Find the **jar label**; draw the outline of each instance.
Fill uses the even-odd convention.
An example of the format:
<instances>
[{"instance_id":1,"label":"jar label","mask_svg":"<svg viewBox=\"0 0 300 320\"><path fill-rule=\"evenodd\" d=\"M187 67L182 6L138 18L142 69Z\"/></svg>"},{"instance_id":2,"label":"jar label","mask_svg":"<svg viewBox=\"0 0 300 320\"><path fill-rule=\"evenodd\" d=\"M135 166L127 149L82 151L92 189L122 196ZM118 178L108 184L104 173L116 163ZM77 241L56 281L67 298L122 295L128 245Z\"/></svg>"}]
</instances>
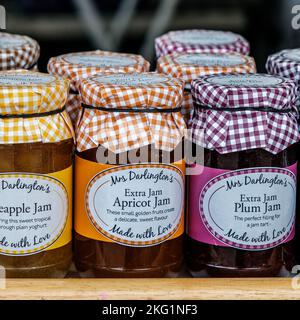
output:
<instances>
[{"instance_id":1,"label":"jar label","mask_svg":"<svg viewBox=\"0 0 300 320\"><path fill-rule=\"evenodd\" d=\"M171 37L172 41L178 42L183 44L200 45L212 45L227 44L235 42L238 40L238 37L234 34L215 31L206 31L196 30L194 31L185 32L179 33L174 33Z\"/></svg>"},{"instance_id":2,"label":"jar label","mask_svg":"<svg viewBox=\"0 0 300 320\"><path fill-rule=\"evenodd\" d=\"M130 66L136 64L136 60L132 58L123 56L104 55L94 54L73 54L65 57L63 58L68 62L74 64L78 64L83 65L89 67L109 68L110 67L121 67Z\"/></svg>"},{"instance_id":3,"label":"jar label","mask_svg":"<svg viewBox=\"0 0 300 320\"><path fill-rule=\"evenodd\" d=\"M54 249L65 245L71 241L71 235L72 223L71 219L72 213L72 166L67 169L47 175L30 173L0 173L0 193L1 197L0 206L0 253L6 255L17 255L17 256L34 254L46 250Z\"/></svg>"},{"instance_id":4,"label":"jar label","mask_svg":"<svg viewBox=\"0 0 300 320\"><path fill-rule=\"evenodd\" d=\"M191 238L201 242L219 246L228 246L243 250L262 250L274 247L293 239L295 230L296 182L297 163L287 168L266 167L252 168L231 171L198 166L200 175L190 176L189 221L188 233Z\"/></svg>"},{"instance_id":5,"label":"jar label","mask_svg":"<svg viewBox=\"0 0 300 320\"><path fill-rule=\"evenodd\" d=\"M11 49L23 46L27 43L27 40L23 38L7 36L1 36L0 39L0 48L3 49Z\"/></svg>"},{"instance_id":6,"label":"jar label","mask_svg":"<svg viewBox=\"0 0 300 320\"><path fill-rule=\"evenodd\" d=\"M217 75L206 77L204 80L209 83L219 85L242 87L266 87L275 86L284 82L284 80L277 76L270 75L248 74L239 74L235 75Z\"/></svg>"},{"instance_id":7,"label":"jar label","mask_svg":"<svg viewBox=\"0 0 300 320\"><path fill-rule=\"evenodd\" d=\"M11 72L7 73L3 72L0 76L0 85L9 86L27 86L42 85L49 84L54 81L57 79L53 76L47 74L43 75L40 73L31 73Z\"/></svg>"},{"instance_id":8,"label":"jar label","mask_svg":"<svg viewBox=\"0 0 300 320\"><path fill-rule=\"evenodd\" d=\"M120 74L106 75L102 75L93 77L93 80L100 83L117 85L126 86L146 86L153 85L168 81L171 79L163 75L150 73L148 74L142 73L144 74L135 73L129 74L131 73L124 74L126 73L122 74L118 73Z\"/></svg>"},{"instance_id":9,"label":"jar label","mask_svg":"<svg viewBox=\"0 0 300 320\"><path fill-rule=\"evenodd\" d=\"M177 163L171 165L167 164L142 164L113 166L96 163L77 157L76 162L76 185L75 208L75 228L76 232L86 237L102 241L119 243L123 245L140 247L151 246L179 236L183 234L184 190L184 165Z\"/></svg>"},{"instance_id":10,"label":"jar label","mask_svg":"<svg viewBox=\"0 0 300 320\"><path fill-rule=\"evenodd\" d=\"M177 63L182 64L201 66L208 66L208 67L212 66L231 67L235 66L240 65L246 62L246 59L237 55L229 54L185 54L174 59Z\"/></svg>"}]
</instances>

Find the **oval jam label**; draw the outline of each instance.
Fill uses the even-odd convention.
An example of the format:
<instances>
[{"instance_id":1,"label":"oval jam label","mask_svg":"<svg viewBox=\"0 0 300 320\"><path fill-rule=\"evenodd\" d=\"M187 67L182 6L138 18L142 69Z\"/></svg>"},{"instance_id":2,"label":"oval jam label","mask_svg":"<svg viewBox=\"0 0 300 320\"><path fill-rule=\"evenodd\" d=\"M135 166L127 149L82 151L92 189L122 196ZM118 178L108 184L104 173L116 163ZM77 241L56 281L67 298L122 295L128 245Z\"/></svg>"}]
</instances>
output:
<instances>
[{"instance_id":1,"label":"oval jam label","mask_svg":"<svg viewBox=\"0 0 300 320\"><path fill-rule=\"evenodd\" d=\"M200 45L215 45L232 43L236 41L237 41L238 37L237 36L233 34L216 31L204 31L198 30L200 31L192 31L180 33L174 33L171 37L172 40L183 44Z\"/></svg>"},{"instance_id":2,"label":"oval jam label","mask_svg":"<svg viewBox=\"0 0 300 320\"><path fill-rule=\"evenodd\" d=\"M238 75L221 75L211 76L204 79L207 82L212 84L223 85L242 87L264 87L275 86L282 83L284 81L282 78L275 76L264 75L252 74L242 74Z\"/></svg>"},{"instance_id":3,"label":"oval jam label","mask_svg":"<svg viewBox=\"0 0 300 320\"><path fill-rule=\"evenodd\" d=\"M161 165L142 164L138 165L130 165L120 166L110 169L104 171L95 176L90 182L87 188L86 197L86 207L88 215L94 227L106 237L117 243L130 246L151 246L165 241L173 235L177 230L183 217L184 185L184 178L183 174L177 167L170 165Z\"/></svg>"},{"instance_id":4,"label":"oval jam label","mask_svg":"<svg viewBox=\"0 0 300 320\"><path fill-rule=\"evenodd\" d=\"M53 76L49 75L43 75L39 73L22 72L18 73L17 72L15 73L4 73L0 75L0 85L7 86L25 86L42 85L49 84L57 79Z\"/></svg>"},{"instance_id":5,"label":"oval jam label","mask_svg":"<svg viewBox=\"0 0 300 320\"><path fill-rule=\"evenodd\" d=\"M153 73L145 74L146 73L141 74L137 73L127 74L123 73L125 74L105 75L97 76L93 78L93 80L99 83L118 85L125 86L145 86L154 85L160 83L165 82L169 80L170 79L162 75L152 74Z\"/></svg>"},{"instance_id":6,"label":"oval jam label","mask_svg":"<svg viewBox=\"0 0 300 320\"><path fill-rule=\"evenodd\" d=\"M102 68L109 67L123 67L133 65L136 63L136 60L132 58L121 56L103 56L95 54L76 54L78 55L73 54L75 55L70 55L63 58L68 62L74 64L78 64L86 66L97 67L104 67Z\"/></svg>"},{"instance_id":7,"label":"oval jam label","mask_svg":"<svg viewBox=\"0 0 300 320\"><path fill-rule=\"evenodd\" d=\"M0 250L1 254L12 255L25 255L37 253L49 247L58 240L64 229L67 221L68 207L68 197L67 192L63 184L57 180L51 177L42 175L20 174L15 174L0 174Z\"/></svg>"},{"instance_id":8,"label":"oval jam label","mask_svg":"<svg viewBox=\"0 0 300 320\"><path fill-rule=\"evenodd\" d=\"M205 186L200 195L199 202L199 211L203 222L208 231L217 239L228 245L239 249L250 250L261 250L274 247L284 242L289 236L293 229L295 219L296 177L291 171L279 168L254 168L252 169L238 170L219 175L208 182Z\"/></svg>"},{"instance_id":9,"label":"oval jam label","mask_svg":"<svg viewBox=\"0 0 300 320\"><path fill-rule=\"evenodd\" d=\"M208 54L184 54L186 55L182 55L177 58L175 58L175 61L180 64L194 65L201 66L216 66L227 67L240 65L246 62L247 61L243 58L235 55L226 54L228 55Z\"/></svg>"}]
</instances>

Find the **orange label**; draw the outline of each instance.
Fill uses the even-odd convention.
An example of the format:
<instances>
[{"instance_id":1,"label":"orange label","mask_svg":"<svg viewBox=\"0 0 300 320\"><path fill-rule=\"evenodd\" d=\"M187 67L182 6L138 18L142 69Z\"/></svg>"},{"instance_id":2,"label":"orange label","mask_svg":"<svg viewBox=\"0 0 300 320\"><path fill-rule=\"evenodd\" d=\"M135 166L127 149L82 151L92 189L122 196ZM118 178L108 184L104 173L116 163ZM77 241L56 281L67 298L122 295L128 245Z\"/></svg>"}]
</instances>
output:
<instances>
[{"instance_id":1,"label":"orange label","mask_svg":"<svg viewBox=\"0 0 300 320\"><path fill-rule=\"evenodd\" d=\"M0 213L0 253L7 255L28 255L37 253L41 251L54 249L65 245L71 241L72 229L72 165L68 168L61 171L49 174L19 173L0 173L0 192L1 196Z\"/></svg>"},{"instance_id":2,"label":"orange label","mask_svg":"<svg viewBox=\"0 0 300 320\"><path fill-rule=\"evenodd\" d=\"M184 231L184 191L185 165L183 161L171 164L152 164L148 163L128 165L107 165L85 160L76 155L75 206L75 231L88 238L108 242L115 242L130 246L151 246L182 235Z\"/></svg>"}]
</instances>

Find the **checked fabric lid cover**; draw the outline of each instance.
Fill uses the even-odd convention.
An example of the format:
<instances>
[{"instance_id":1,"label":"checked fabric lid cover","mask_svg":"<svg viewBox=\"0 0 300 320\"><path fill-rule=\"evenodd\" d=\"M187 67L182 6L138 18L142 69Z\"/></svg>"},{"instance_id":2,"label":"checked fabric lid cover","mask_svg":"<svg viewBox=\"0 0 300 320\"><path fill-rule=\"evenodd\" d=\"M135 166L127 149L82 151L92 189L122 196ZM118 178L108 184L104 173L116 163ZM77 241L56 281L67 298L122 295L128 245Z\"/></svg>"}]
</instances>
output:
<instances>
[{"instance_id":1,"label":"checked fabric lid cover","mask_svg":"<svg viewBox=\"0 0 300 320\"><path fill-rule=\"evenodd\" d=\"M297 94L297 87L295 82L281 77L263 74L255 74L243 75L231 74L210 76L194 80L192 84L192 92L195 104L199 105L196 109L191 128L191 137L192 141L208 149L215 150L220 153L227 153L257 148L261 148L275 154L285 149L299 140L299 135L297 122L298 114L296 106ZM241 108L238 112L235 108Z\"/></svg>"},{"instance_id":2,"label":"checked fabric lid cover","mask_svg":"<svg viewBox=\"0 0 300 320\"><path fill-rule=\"evenodd\" d=\"M251 57L232 52L228 53L175 53L160 57L157 62L157 71L174 77L183 79L187 82L190 82L197 77L214 74L225 73L252 73L256 72L256 67L254 59Z\"/></svg>"},{"instance_id":3,"label":"checked fabric lid cover","mask_svg":"<svg viewBox=\"0 0 300 320\"><path fill-rule=\"evenodd\" d=\"M97 50L95 51L90 51L66 54L51 58L48 63L48 69L49 73L61 76L70 80L71 89L75 91L78 90L80 80L91 76L96 73L117 73L144 72L148 71L150 66L149 62L145 60L142 56L133 54L127 54Z\"/></svg>"},{"instance_id":4,"label":"checked fabric lid cover","mask_svg":"<svg viewBox=\"0 0 300 320\"><path fill-rule=\"evenodd\" d=\"M110 72L118 73L125 72L123 73L136 72L145 72L149 71L150 65L142 56L133 54L127 54L97 50L95 51L80 52L74 53L66 54L51 58L48 63L48 70L50 74L58 75L62 77L70 80L70 86L73 92L71 92L68 98L66 106L68 112L74 124L77 122L78 115L81 102L79 94L76 94L81 79L89 77L97 73L112 73Z\"/></svg>"},{"instance_id":5,"label":"checked fabric lid cover","mask_svg":"<svg viewBox=\"0 0 300 320\"><path fill-rule=\"evenodd\" d=\"M284 50L269 56L266 63L266 69L269 74L277 75L289 78L295 80L300 86L300 49L287 49L289 50Z\"/></svg>"},{"instance_id":6,"label":"checked fabric lid cover","mask_svg":"<svg viewBox=\"0 0 300 320\"><path fill-rule=\"evenodd\" d=\"M40 48L37 42L33 39L27 36L4 33L0 32L0 70L23 69L30 69L34 67L38 60L40 52Z\"/></svg>"},{"instance_id":7,"label":"checked fabric lid cover","mask_svg":"<svg viewBox=\"0 0 300 320\"><path fill-rule=\"evenodd\" d=\"M48 74L41 73L24 70L16 71L4 71L0 72L0 144L6 144L29 143L38 142L49 143L62 141L74 137L72 126L69 116L63 109L67 97L69 85L68 81ZM38 114L46 114L50 112L50 115L40 116L35 116Z\"/></svg>"},{"instance_id":8,"label":"checked fabric lid cover","mask_svg":"<svg viewBox=\"0 0 300 320\"><path fill-rule=\"evenodd\" d=\"M160 57L157 62L157 71L184 80L186 89L190 89L190 84L192 80L202 76L223 73L252 73L256 72L256 65L254 59L251 57L232 52L228 53L178 53L174 53ZM185 94L182 106L182 114L189 119L192 119L193 107L193 100L191 94Z\"/></svg>"},{"instance_id":9,"label":"checked fabric lid cover","mask_svg":"<svg viewBox=\"0 0 300 320\"><path fill-rule=\"evenodd\" d=\"M175 52L193 52L216 53L235 52L247 55L251 49L248 41L240 35L227 31L221 31L197 29L193 29L191 30L187 30L171 31L155 39L155 48L157 57L163 56Z\"/></svg>"},{"instance_id":10,"label":"checked fabric lid cover","mask_svg":"<svg viewBox=\"0 0 300 320\"><path fill-rule=\"evenodd\" d=\"M97 75L82 81L80 87L80 91L83 103L93 107L83 109L80 122L77 131L77 150L81 152L87 149L96 148L101 145L115 153L119 153L154 144L157 149L172 151L183 139L186 127L181 112L169 112L181 105L184 85L183 81L155 73L112 74ZM149 109L154 110L160 112L149 112ZM127 111L120 111L120 108Z\"/></svg>"}]
</instances>

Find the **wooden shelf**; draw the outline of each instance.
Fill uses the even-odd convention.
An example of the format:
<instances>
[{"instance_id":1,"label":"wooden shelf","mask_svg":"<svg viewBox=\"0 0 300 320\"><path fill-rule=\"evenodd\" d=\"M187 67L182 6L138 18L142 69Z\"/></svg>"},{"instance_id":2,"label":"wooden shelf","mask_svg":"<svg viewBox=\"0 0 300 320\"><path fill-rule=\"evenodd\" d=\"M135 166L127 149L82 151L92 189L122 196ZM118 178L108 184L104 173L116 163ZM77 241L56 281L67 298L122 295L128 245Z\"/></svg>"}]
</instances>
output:
<instances>
[{"instance_id":1,"label":"wooden shelf","mask_svg":"<svg viewBox=\"0 0 300 320\"><path fill-rule=\"evenodd\" d=\"M128 299L165 299L169 300L196 299L208 299L219 300L224 299L228 300L239 299L254 300L259 299L300 299L300 289L296 290L292 288L292 279L288 278L234 279L220 279L204 278L202 279L64 279L60 280L56 279L10 279L6 281L6 289L0 289L0 300L22 300L73 299L111 300Z\"/></svg>"}]
</instances>

